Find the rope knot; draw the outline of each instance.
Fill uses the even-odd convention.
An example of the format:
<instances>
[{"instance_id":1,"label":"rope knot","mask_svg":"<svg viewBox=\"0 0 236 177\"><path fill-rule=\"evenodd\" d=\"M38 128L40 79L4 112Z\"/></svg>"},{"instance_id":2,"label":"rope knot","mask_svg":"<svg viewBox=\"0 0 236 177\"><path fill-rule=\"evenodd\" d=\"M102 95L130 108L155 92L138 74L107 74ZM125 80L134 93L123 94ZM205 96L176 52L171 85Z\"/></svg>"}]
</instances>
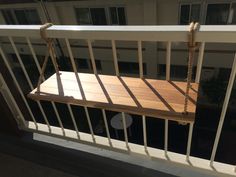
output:
<instances>
[{"instance_id":1,"label":"rope knot","mask_svg":"<svg viewBox=\"0 0 236 177\"><path fill-rule=\"evenodd\" d=\"M191 49L195 50L197 48L198 44L199 43L195 42L195 32L199 30L200 26L199 23L191 22L189 26L189 32L188 39L189 37L188 44L188 48Z\"/></svg>"},{"instance_id":2,"label":"rope knot","mask_svg":"<svg viewBox=\"0 0 236 177\"><path fill-rule=\"evenodd\" d=\"M40 27L40 34L41 38L45 41L47 46L47 51L44 60L41 72L38 80L37 89L36 93L40 93L40 85L44 77L44 74L48 60L49 56L50 56L55 70L58 77L60 75L58 65L56 59L56 55L55 50L53 44L53 40L52 38L48 38L46 34L46 30L54 24L50 23L46 23Z\"/></svg>"},{"instance_id":3,"label":"rope knot","mask_svg":"<svg viewBox=\"0 0 236 177\"><path fill-rule=\"evenodd\" d=\"M191 87L192 69L193 62L194 58L194 54L195 50L198 46L198 44L199 43L195 42L195 33L200 27L199 23L191 22L189 27L188 40L189 57L188 64L187 81L185 96L184 105L184 109L183 114L186 115L188 114L188 107L189 95L189 91Z\"/></svg>"},{"instance_id":4,"label":"rope knot","mask_svg":"<svg viewBox=\"0 0 236 177\"><path fill-rule=\"evenodd\" d=\"M51 23L46 23L40 27L40 35L43 40L45 40L46 43L48 43L51 39L48 38L46 34L46 30L54 24Z\"/></svg>"}]
</instances>

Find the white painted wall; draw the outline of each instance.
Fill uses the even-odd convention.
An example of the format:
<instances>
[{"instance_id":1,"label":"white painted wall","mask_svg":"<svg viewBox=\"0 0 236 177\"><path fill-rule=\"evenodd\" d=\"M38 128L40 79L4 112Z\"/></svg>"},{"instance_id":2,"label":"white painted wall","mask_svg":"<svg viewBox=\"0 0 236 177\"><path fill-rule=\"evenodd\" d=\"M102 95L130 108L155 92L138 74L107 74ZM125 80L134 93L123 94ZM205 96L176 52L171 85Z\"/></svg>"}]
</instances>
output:
<instances>
[{"instance_id":1,"label":"white painted wall","mask_svg":"<svg viewBox=\"0 0 236 177\"><path fill-rule=\"evenodd\" d=\"M179 1L171 0L165 1L167 0L157 0L157 25L178 25L178 21L179 7Z\"/></svg>"}]
</instances>

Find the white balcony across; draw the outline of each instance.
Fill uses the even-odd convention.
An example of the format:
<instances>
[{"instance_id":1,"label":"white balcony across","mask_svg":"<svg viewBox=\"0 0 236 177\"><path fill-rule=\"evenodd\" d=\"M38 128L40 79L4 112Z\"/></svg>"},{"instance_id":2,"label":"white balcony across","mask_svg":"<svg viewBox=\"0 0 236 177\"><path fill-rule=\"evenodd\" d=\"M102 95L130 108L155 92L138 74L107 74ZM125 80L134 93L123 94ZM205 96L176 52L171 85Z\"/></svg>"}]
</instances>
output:
<instances>
[{"instance_id":1,"label":"white balcony across","mask_svg":"<svg viewBox=\"0 0 236 177\"><path fill-rule=\"evenodd\" d=\"M32 119L32 121L26 121L17 104L9 104L17 109L19 126L24 130L37 132L92 145L132 154L141 154L147 157L151 157L168 161L171 156L171 163L182 164L185 169L200 169L209 174L226 175L236 176L234 165L221 164L214 162L216 152L225 116L235 77L236 67L236 58L234 60L220 120L210 160L196 159L190 156L192 136L197 97L198 84L200 80L201 70L204 57L204 52L205 44L210 43L236 43L236 26L201 26L198 32L196 32L196 42L200 43L195 81L190 92L190 111L189 117L183 121L189 125L188 141L185 155L173 155L173 153L168 151L168 125L169 121L181 121L181 119L175 119L164 112L158 113L159 118L165 118L164 149L160 150L148 147L146 120L146 116L150 116L154 117L158 114L149 107L153 103L158 99L162 101L158 102L163 104L164 109L168 110L168 106L164 104L163 99L172 100L171 95L165 94L164 91L158 88L159 82L163 84L168 84L174 88L173 84L177 86L173 92L175 98L181 98L181 106L183 102L183 91L186 86L178 82L170 82L171 77L170 73L171 57L171 44L174 42L188 42L188 26L59 26L55 25L46 30L47 37L65 41L71 64L73 69L72 73L61 72L61 78L68 76L71 80L69 84L62 79L62 87L77 87L74 91L76 95L67 95L68 97L77 95L82 98L81 90L78 89L78 82L75 76L78 75L81 80L81 85L87 88L97 87L100 92L95 94L101 96L99 103L88 100L92 97L90 92L85 93L87 101L72 102L71 100L65 99L61 100L62 97L58 97L59 92L58 88L53 88L56 81L55 75L41 85L41 89L40 99L36 99L38 107L42 114L45 124L38 123L34 116L34 110L29 106L27 98L23 92L7 57L6 53L1 46L0 51L1 56L13 80ZM143 135L144 145L137 145L129 142L126 129L124 128L125 142L112 139L110 135L105 110L114 110L120 112L125 116L124 112L142 115ZM32 99L38 94L34 94L36 85L33 85L22 61L22 59L14 41L14 37L19 37L25 40L33 57L39 73L42 73L35 49L30 41L41 38L39 31L40 26L0 25L0 36L8 39L18 60L29 87L34 91L29 95ZM142 57L142 43L146 41L166 42L166 81L156 81L143 78ZM121 77L119 72L118 61L116 50L116 40L123 41L137 41L137 46L140 78ZM98 75L92 45L92 40L106 40L111 42L115 74L115 76ZM88 45L89 53L94 74L88 74L78 73L69 41L73 39L84 40ZM107 138L101 137L94 134L94 128L91 123L91 119L88 111L88 107L96 107L101 109L106 130ZM77 104L84 107L85 113L88 123L90 133L84 133L79 131L71 108L71 104ZM112 109L108 108L109 101L104 91L112 92L113 97L110 101L117 101L115 95L114 90L110 86L106 85L106 79L111 77L115 88L119 87L124 93L126 107L124 108L115 105ZM74 126L74 130L69 130L64 127L54 101L65 103ZM41 99L49 101L53 108L56 118L59 123L59 127L51 126L48 120L52 119L46 116L45 111L41 104ZM151 103L147 103L147 100L143 100L142 94L138 93L139 86L149 90L154 95L149 95ZM143 110L138 107L134 108L137 104L132 97L132 94L136 97L138 102L141 100L141 106L145 108L146 103L149 109ZM7 86L3 88L9 92L4 92L8 101L15 103ZM139 83L137 87L128 86L132 91L127 90L122 81L126 84ZM89 85L83 77L93 78L95 84ZM54 94L54 100L46 99L49 94ZM163 92L161 99L154 93ZM47 82L53 86L48 91L48 85L44 87ZM180 115L182 108L173 111ZM172 174L178 175L178 170L172 170ZM175 104L169 100L168 104ZM64 93L66 95L66 89Z\"/></svg>"}]
</instances>

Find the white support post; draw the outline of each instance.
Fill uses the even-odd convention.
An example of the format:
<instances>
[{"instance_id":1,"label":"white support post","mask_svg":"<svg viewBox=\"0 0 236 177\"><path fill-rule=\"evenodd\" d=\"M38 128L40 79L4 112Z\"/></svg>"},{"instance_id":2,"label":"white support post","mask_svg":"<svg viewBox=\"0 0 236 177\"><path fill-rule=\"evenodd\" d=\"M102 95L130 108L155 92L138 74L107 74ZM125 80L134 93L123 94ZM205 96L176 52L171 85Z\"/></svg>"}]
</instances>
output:
<instances>
[{"instance_id":1,"label":"white support post","mask_svg":"<svg viewBox=\"0 0 236 177\"><path fill-rule=\"evenodd\" d=\"M33 86L30 79L28 74L25 68L21 58L17 49L14 42L12 37L8 37L14 51L17 57L18 61L20 64L21 68L23 72L30 87L30 89L33 89Z\"/></svg>"},{"instance_id":2,"label":"white support post","mask_svg":"<svg viewBox=\"0 0 236 177\"><path fill-rule=\"evenodd\" d=\"M166 80L170 80L170 70L171 56L171 42L169 41L167 42L166 51Z\"/></svg>"},{"instance_id":3,"label":"white support post","mask_svg":"<svg viewBox=\"0 0 236 177\"><path fill-rule=\"evenodd\" d=\"M72 109L70 104L67 104L68 109L73 123L75 129L77 134L78 139L80 139L80 135L79 132L75 119Z\"/></svg>"},{"instance_id":4,"label":"white support post","mask_svg":"<svg viewBox=\"0 0 236 177\"><path fill-rule=\"evenodd\" d=\"M113 57L115 70L116 76L119 76L119 69L117 56L116 45L115 40L112 40L111 43L112 43L112 47Z\"/></svg>"},{"instance_id":5,"label":"white support post","mask_svg":"<svg viewBox=\"0 0 236 177\"><path fill-rule=\"evenodd\" d=\"M142 115L142 119L143 129L143 133L144 147L144 148L147 153L147 139L146 126L146 116Z\"/></svg>"},{"instance_id":6,"label":"white support post","mask_svg":"<svg viewBox=\"0 0 236 177\"><path fill-rule=\"evenodd\" d=\"M106 113L104 109L102 109L103 118L105 126L108 139L108 141L110 145L111 146L112 146L111 137L110 136L109 129L107 121Z\"/></svg>"},{"instance_id":7,"label":"white support post","mask_svg":"<svg viewBox=\"0 0 236 177\"><path fill-rule=\"evenodd\" d=\"M56 107L56 104L53 102L51 102L55 113L56 115L56 117L60 126L62 130L63 135L65 136L65 132L64 127L61 120L59 113ZM59 72L57 67L54 66L58 66L57 65L56 61L52 60L54 67L55 71L58 72ZM56 55L56 53L54 54L50 49L49 54L51 58L55 57L55 58L57 57L52 55Z\"/></svg>"},{"instance_id":8,"label":"white support post","mask_svg":"<svg viewBox=\"0 0 236 177\"><path fill-rule=\"evenodd\" d=\"M31 43L30 38L27 37L26 40L29 47L34 60L39 73L41 72L41 68L39 63L35 52ZM43 79L44 81L44 76Z\"/></svg>"},{"instance_id":9,"label":"white support post","mask_svg":"<svg viewBox=\"0 0 236 177\"><path fill-rule=\"evenodd\" d=\"M65 131L63 125L59 114L55 104L53 101L52 104L54 111L56 115L56 117L61 128L62 129L63 135L65 135Z\"/></svg>"},{"instance_id":10,"label":"white support post","mask_svg":"<svg viewBox=\"0 0 236 177\"><path fill-rule=\"evenodd\" d=\"M199 83L200 81L200 79L202 67L203 60L205 47L205 42L202 42L199 49L198 59L197 68L195 80L196 83Z\"/></svg>"},{"instance_id":11,"label":"white support post","mask_svg":"<svg viewBox=\"0 0 236 177\"><path fill-rule=\"evenodd\" d=\"M71 62L73 70L76 76L77 74L78 76L78 73L77 68L75 63L74 58L70 45L69 41L66 37L65 39L66 45L67 47Z\"/></svg>"},{"instance_id":12,"label":"white support post","mask_svg":"<svg viewBox=\"0 0 236 177\"><path fill-rule=\"evenodd\" d=\"M31 51L32 55L37 67L39 73L41 73L42 70L37 59L35 52L29 38L26 38L28 45ZM62 130L63 134L64 136L65 134L65 133L63 125L59 114L55 104L54 102L51 102L53 108L57 119ZM44 76L43 75L43 80L45 80ZM52 55L51 52L50 55ZM50 131L50 126L49 129ZM49 123L48 124L49 126Z\"/></svg>"},{"instance_id":13,"label":"white support post","mask_svg":"<svg viewBox=\"0 0 236 177\"><path fill-rule=\"evenodd\" d=\"M214 143L212 150L212 152L210 160L210 165L213 166L213 164L215 157L219 141L223 125L226 113L227 110L230 97L234 82L236 73L236 54L235 54L232 68L230 76L229 81L227 88L226 93L224 100L222 111L220 117L220 118L216 135Z\"/></svg>"},{"instance_id":14,"label":"white support post","mask_svg":"<svg viewBox=\"0 0 236 177\"><path fill-rule=\"evenodd\" d=\"M140 78L143 78L143 64L142 49L142 41L138 41L138 55L139 69Z\"/></svg>"},{"instance_id":15,"label":"white support post","mask_svg":"<svg viewBox=\"0 0 236 177\"><path fill-rule=\"evenodd\" d=\"M66 45L67 47L71 62L73 70L77 78L78 74L78 73L74 59L74 57L70 46L69 39L67 38L65 38ZM74 127L77 133L78 139L80 139L79 131L77 126L76 123L73 112L72 113L72 109L70 104L67 104L68 108L69 109L73 124L74 124Z\"/></svg>"},{"instance_id":16,"label":"white support post","mask_svg":"<svg viewBox=\"0 0 236 177\"><path fill-rule=\"evenodd\" d=\"M128 139L127 129L126 122L125 114L126 113L122 112L122 120L124 132L125 141L127 149L129 150Z\"/></svg>"},{"instance_id":17,"label":"white support post","mask_svg":"<svg viewBox=\"0 0 236 177\"><path fill-rule=\"evenodd\" d=\"M164 137L165 135L164 142L164 147L165 155L167 155L168 149L168 121L169 120L165 119L165 133Z\"/></svg>"},{"instance_id":18,"label":"white support post","mask_svg":"<svg viewBox=\"0 0 236 177\"><path fill-rule=\"evenodd\" d=\"M88 122L89 127L92 138L94 143L96 142L93 129L92 126L91 120L89 115L88 108L84 106L85 111L87 120Z\"/></svg>"},{"instance_id":19,"label":"white support post","mask_svg":"<svg viewBox=\"0 0 236 177\"><path fill-rule=\"evenodd\" d=\"M42 70L39 63L34 50L29 38L26 38L26 40L27 42L33 57L35 63L37 67L39 73L43 72L42 71ZM55 104L54 102L51 102L53 109L55 113L57 119L62 130L64 136L65 134L65 133L63 125L61 121L61 119ZM43 82L45 79L43 75L43 77ZM49 132L50 130L50 125L49 127ZM48 124L49 126L49 123Z\"/></svg>"},{"instance_id":20,"label":"white support post","mask_svg":"<svg viewBox=\"0 0 236 177\"><path fill-rule=\"evenodd\" d=\"M91 61L94 74L97 74L97 71L96 64L93 51L92 46L91 40L87 40L89 51Z\"/></svg>"},{"instance_id":21,"label":"white support post","mask_svg":"<svg viewBox=\"0 0 236 177\"><path fill-rule=\"evenodd\" d=\"M12 112L15 117L19 127L23 126L21 125L22 123L25 129L27 126L26 121L24 117L15 100L4 79L1 73L0 74L0 94L1 92L3 96ZM14 106L14 110L13 108ZM20 122L19 120L20 118Z\"/></svg>"},{"instance_id":22,"label":"white support post","mask_svg":"<svg viewBox=\"0 0 236 177\"><path fill-rule=\"evenodd\" d=\"M191 150L192 136L193 131L193 127L194 123L189 123L189 132L188 136L187 149L186 156L186 160L189 161L189 158Z\"/></svg>"},{"instance_id":23,"label":"white support post","mask_svg":"<svg viewBox=\"0 0 236 177\"><path fill-rule=\"evenodd\" d=\"M17 57L18 61L20 64L22 70L24 74L29 85L31 90L35 89L33 87L33 85L25 68L19 53L16 47L12 37L9 37L10 42ZM38 101L35 102L37 103L42 114L46 124L47 124L47 125L49 129L50 132L51 130L50 125L46 115L43 108L42 107L41 103Z\"/></svg>"}]
</instances>

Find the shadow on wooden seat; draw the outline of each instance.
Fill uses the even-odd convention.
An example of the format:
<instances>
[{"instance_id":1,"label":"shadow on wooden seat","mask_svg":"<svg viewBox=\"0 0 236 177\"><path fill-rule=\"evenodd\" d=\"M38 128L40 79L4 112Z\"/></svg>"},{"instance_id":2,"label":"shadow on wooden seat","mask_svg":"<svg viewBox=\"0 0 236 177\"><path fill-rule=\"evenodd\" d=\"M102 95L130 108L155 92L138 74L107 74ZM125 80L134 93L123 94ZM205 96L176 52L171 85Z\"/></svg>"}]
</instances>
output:
<instances>
[{"instance_id":1,"label":"shadow on wooden seat","mask_svg":"<svg viewBox=\"0 0 236 177\"><path fill-rule=\"evenodd\" d=\"M40 90L38 93L36 88L31 93L27 94L29 98L36 100L42 100L59 102L91 107L100 108L108 110L124 112L155 117L160 118L188 122L194 121L195 116L198 84L192 82L189 96L190 96L188 108L188 114L182 114L184 106L185 91L186 87L186 82L179 82L160 80L135 78L131 77L124 77L105 75L100 75L81 73L76 74L72 72L67 72L61 71L59 79L56 73L40 85Z\"/></svg>"}]
</instances>

